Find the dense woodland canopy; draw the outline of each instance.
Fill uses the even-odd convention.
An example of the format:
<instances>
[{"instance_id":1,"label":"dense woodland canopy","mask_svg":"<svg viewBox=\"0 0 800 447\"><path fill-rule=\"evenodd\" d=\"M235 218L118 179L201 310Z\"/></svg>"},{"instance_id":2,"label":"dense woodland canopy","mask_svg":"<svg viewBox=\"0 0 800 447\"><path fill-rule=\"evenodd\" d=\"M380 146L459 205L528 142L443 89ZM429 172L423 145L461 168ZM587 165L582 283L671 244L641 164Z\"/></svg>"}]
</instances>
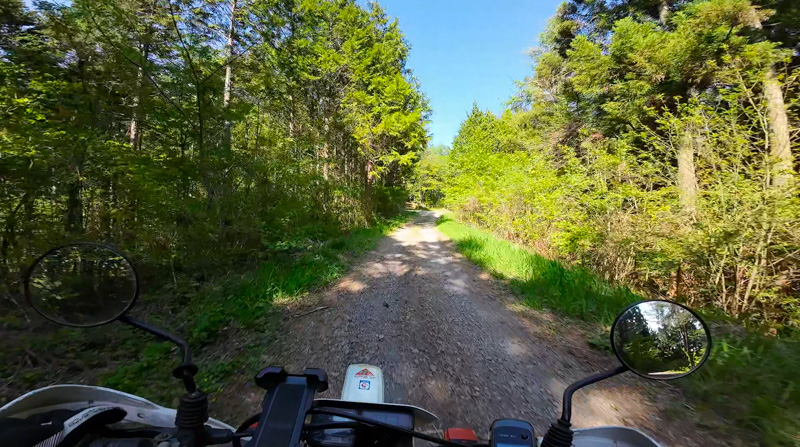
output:
<instances>
[{"instance_id":1,"label":"dense woodland canopy","mask_svg":"<svg viewBox=\"0 0 800 447\"><path fill-rule=\"evenodd\" d=\"M797 445L800 434L798 371L800 367L800 202L798 116L800 64L800 2L793 0L569 0L561 5L540 39L541 46L532 50L533 74L522 81L500 116L474 105L448 151L424 152L412 184L416 199L430 205L445 205L464 221L534 250L556 265L599 276L644 296L675 299L700 310L711 320L714 345L709 363L695 376L679 381L696 408L686 416L730 434L732 445ZM537 292L579 291L563 273L542 277L541 262L531 256L529 270L515 280L532 291L526 302L542 308ZM588 293L549 303L565 313L587 316L606 308L605 295ZM479 260L494 255L487 249L475 255Z\"/></svg>"},{"instance_id":2,"label":"dense woodland canopy","mask_svg":"<svg viewBox=\"0 0 800 447\"><path fill-rule=\"evenodd\" d=\"M20 318L20 276L27 263L51 246L74 238L111 242L134 256L150 293L169 283L174 288L143 301L144 313L163 305L194 346L209 347L232 327L253 339L267 333L270 300L300 294L340 273L339 252L323 250L339 235L402 210L406 199L450 208L463 219L566 265L577 265L644 295L675 298L705 312L748 323L755 333L715 321L711 364L685 384L701 416L706 409L734 421L741 444L796 445L800 435L800 393L796 372L800 366L800 204L798 116L800 65L800 2L786 0L568 0L559 9L532 55L534 69L499 116L474 106L450 148L427 147L427 103L406 63L409 49L398 26L375 2L365 9L351 0L75 0L68 2L2 0L0 10L0 329L8 329L10 350L0 353L0 373L13 379L0 387L3 398L81 372L111 372L100 383L155 398L160 391L146 378L169 366L170 352L123 333L97 335L48 331ZM250 357L252 343L220 354L210 349L199 357L211 365L207 384L222 383ZM264 260L259 269L232 286L213 280ZM43 360L32 349L54 353ZM80 356L101 349L112 354Z\"/></svg>"},{"instance_id":3,"label":"dense woodland canopy","mask_svg":"<svg viewBox=\"0 0 800 447\"><path fill-rule=\"evenodd\" d=\"M418 173L417 193L430 204L440 199L467 220L508 238L536 248L545 254L593 268L607 277L657 296L671 296L689 304L720 309L732 316L770 325L781 332L795 332L800 324L800 204L797 180L797 101L800 52L800 4L792 1L706 0L570 0L562 5L541 38L541 46L532 52L535 74L524 80L501 117L475 107L463 123L448 156L426 153Z\"/></svg>"},{"instance_id":4,"label":"dense woodland canopy","mask_svg":"<svg viewBox=\"0 0 800 447\"><path fill-rule=\"evenodd\" d=\"M0 7L0 276L4 296L14 300L22 267L45 248L69 239L109 241L134 254L148 275L171 277L222 269L280 250L321 240L328 234L370 222L378 215L401 211L406 197L402 190L416 154L426 145L427 103L406 64L408 48L396 22L390 21L377 3L365 9L348 0L77 0L70 2L37 1L28 9L21 0L4 0Z\"/></svg>"}]
</instances>

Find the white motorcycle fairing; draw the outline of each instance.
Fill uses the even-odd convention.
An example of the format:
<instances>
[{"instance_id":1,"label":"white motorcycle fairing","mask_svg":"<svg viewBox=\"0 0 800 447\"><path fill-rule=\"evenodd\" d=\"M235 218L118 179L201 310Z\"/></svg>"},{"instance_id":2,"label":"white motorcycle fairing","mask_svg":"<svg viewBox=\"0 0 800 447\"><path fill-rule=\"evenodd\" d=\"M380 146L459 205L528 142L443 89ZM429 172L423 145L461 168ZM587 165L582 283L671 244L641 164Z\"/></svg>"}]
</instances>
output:
<instances>
[{"instance_id":1,"label":"white motorcycle fairing","mask_svg":"<svg viewBox=\"0 0 800 447\"><path fill-rule=\"evenodd\" d=\"M9 417L24 418L31 415L58 409L80 410L89 407L113 406L125 410L127 414L124 420L129 422L164 428L174 428L176 410L163 407L137 396L107 388L92 386L67 384L45 387L32 391L12 401L0 408L0 417ZM573 447L663 447L649 436L635 429L615 426L575 429ZM375 375L369 378L371 387L379 387L381 393L364 393L371 396L360 401L367 405L378 405L382 408L413 412L418 426L430 424L438 420L435 415L419 407L399 404L387 404L383 402L383 375L379 368L369 365L350 365L359 367L348 372L346 380L350 385L343 388L343 401L350 401L355 391L368 391L359 388L359 379L354 375L366 367ZM235 431L234 427L212 418L206 422L210 427ZM335 404L336 400L330 399L316 399L317 405Z\"/></svg>"},{"instance_id":2,"label":"white motorcycle fairing","mask_svg":"<svg viewBox=\"0 0 800 447\"><path fill-rule=\"evenodd\" d=\"M384 403L384 383L382 370L379 367L367 364L350 364L346 371L344 384L342 390L341 400L356 402L379 403Z\"/></svg>"},{"instance_id":3,"label":"white motorcycle fairing","mask_svg":"<svg viewBox=\"0 0 800 447\"><path fill-rule=\"evenodd\" d=\"M175 428L175 422L176 410L160 406L140 397L108 388L82 385L65 384L45 387L30 392L12 401L0 408L0 417L7 417L24 418L31 415L58 409L80 410L88 407L105 406L118 407L126 411L125 421L163 428ZM213 428L227 429L235 432L235 428L210 417L206 423Z\"/></svg>"},{"instance_id":4,"label":"white motorcycle fairing","mask_svg":"<svg viewBox=\"0 0 800 447\"><path fill-rule=\"evenodd\" d=\"M613 426L605 426L591 428L574 430L573 447L663 447L663 446L641 431L629 427ZM539 438L539 444L542 444L542 438Z\"/></svg>"},{"instance_id":5,"label":"white motorcycle fairing","mask_svg":"<svg viewBox=\"0 0 800 447\"><path fill-rule=\"evenodd\" d=\"M416 426L423 426L437 422L439 417L424 409L416 406L401 404L389 404L384 401L384 379L382 369L376 366L367 364L350 364L346 372L340 401L380 405L385 410L413 414ZM315 399L315 403L320 406L337 406L335 399ZM334 420L343 422L347 420L334 418Z\"/></svg>"}]
</instances>

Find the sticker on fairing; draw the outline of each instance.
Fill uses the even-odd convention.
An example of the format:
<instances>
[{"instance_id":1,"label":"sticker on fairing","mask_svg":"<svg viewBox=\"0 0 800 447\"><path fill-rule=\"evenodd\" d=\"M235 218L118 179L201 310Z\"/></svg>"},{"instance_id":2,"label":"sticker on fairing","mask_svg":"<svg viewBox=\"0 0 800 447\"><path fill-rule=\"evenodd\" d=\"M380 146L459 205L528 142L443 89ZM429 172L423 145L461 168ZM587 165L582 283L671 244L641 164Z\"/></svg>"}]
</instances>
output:
<instances>
[{"instance_id":1,"label":"sticker on fairing","mask_svg":"<svg viewBox=\"0 0 800 447\"><path fill-rule=\"evenodd\" d=\"M355 374L356 377L363 378L373 378L376 376L369 369L365 368Z\"/></svg>"},{"instance_id":2,"label":"sticker on fairing","mask_svg":"<svg viewBox=\"0 0 800 447\"><path fill-rule=\"evenodd\" d=\"M116 409L118 407L110 406L97 406L88 408L74 415L70 418L64 421L64 428L49 438L45 439L33 447L55 447L59 445L63 439L78 426L99 413Z\"/></svg>"},{"instance_id":3,"label":"sticker on fairing","mask_svg":"<svg viewBox=\"0 0 800 447\"><path fill-rule=\"evenodd\" d=\"M359 380L359 390L370 390L370 385L371 385L369 380Z\"/></svg>"}]
</instances>

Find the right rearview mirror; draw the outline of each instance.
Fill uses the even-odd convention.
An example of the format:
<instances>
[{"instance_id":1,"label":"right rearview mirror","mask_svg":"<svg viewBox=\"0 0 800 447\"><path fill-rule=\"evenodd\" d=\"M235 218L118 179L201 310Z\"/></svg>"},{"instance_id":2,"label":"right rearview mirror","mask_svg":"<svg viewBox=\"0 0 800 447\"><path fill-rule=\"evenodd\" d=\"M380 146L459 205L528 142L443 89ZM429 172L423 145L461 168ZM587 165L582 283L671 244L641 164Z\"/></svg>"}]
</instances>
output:
<instances>
[{"instance_id":1,"label":"right rearview mirror","mask_svg":"<svg viewBox=\"0 0 800 447\"><path fill-rule=\"evenodd\" d=\"M670 301L652 300L637 303L624 310L616 319L611 329L611 343L614 351L620 361L633 372L647 378L661 380L676 379L690 374L698 369L707 359L710 353L711 341L710 333L706 325L699 316L685 306Z\"/></svg>"}]
</instances>

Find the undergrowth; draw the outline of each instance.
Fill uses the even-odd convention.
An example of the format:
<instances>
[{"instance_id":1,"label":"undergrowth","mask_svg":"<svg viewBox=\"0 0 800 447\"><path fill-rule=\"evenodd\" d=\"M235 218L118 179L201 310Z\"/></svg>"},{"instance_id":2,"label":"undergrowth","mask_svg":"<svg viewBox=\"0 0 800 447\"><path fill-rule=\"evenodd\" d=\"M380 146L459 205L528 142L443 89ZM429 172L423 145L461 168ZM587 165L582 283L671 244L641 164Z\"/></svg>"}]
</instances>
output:
<instances>
[{"instance_id":1,"label":"undergrowth","mask_svg":"<svg viewBox=\"0 0 800 447\"><path fill-rule=\"evenodd\" d=\"M490 234L455 221L452 215L446 214L439 219L438 228L453 240L459 250L469 259L496 277L507 280L513 289L523 297L526 305L539 309L552 309L590 321L610 325L619 311L627 305L641 299L625 287L611 285L601 280L591 272L579 267L569 267L557 261L547 259L524 248L498 238Z\"/></svg>"},{"instance_id":2,"label":"undergrowth","mask_svg":"<svg viewBox=\"0 0 800 447\"><path fill-rule=\"evenodd\" d=\"M713 346L709 361L695 375L676 381L693 403L699 423L730 434L732 426L737 428L734 435L744 441L748 439L765 446L800 446L800 339L766 336L731 323L713 312L706 311L702 314L711 323ZM586 342L597 349L610 351L607 332L615 316L627 305L643 298L625 287L608 284L590 271L551 260L488 233L458 222L453 214L447 213L437 221L438 228L453 240L458 250L470 260L496 277L506 280L527 306L539 309L548 309L605 326L606 335L590 336ZM720 415L726 422L719 421Z\"/></svg>"},{"instance_id":3,"label":"undergrowth","mask_svg":"<svg viewBox=\"0 0 800 447\"><path fill-rule=\"evenodd\" d=\"M260 361L281 316L280 304L303 297L312 290L339 278L358 255L373 249L379 239L408 220L410 213L405 213L390 219L379 220L373 227L355 229L339 236L270 254L257 269L240 274L230 274L211 279L203 284L177 282L146 295L134 309L133 314L181 335L189 342L200 370L197 378L200 388L213 395L225 386L242 386L226 382L239 371L255 374L261 366ZM56 328L45 324L40 330L28 333L20 332L12 348L0 354L0 373L9 379L0 396L7 401L30 389L64 381L96 384L139 395L163 405L175 405L183 389L170 373L180 362L179 352L172 344L155 341L151 336L122 324L115 324L89 329Z\"/></svg>"}]
</instances>

